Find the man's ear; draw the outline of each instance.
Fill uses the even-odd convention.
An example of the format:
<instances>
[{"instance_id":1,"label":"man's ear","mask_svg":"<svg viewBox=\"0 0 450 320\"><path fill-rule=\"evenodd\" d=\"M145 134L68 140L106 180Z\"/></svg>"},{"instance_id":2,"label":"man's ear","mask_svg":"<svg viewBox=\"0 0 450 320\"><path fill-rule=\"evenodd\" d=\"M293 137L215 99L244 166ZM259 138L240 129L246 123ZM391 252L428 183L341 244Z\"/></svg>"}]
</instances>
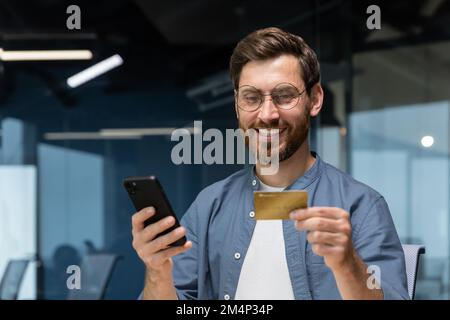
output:
<instances>
[{"instance_id":1,"label":"man's ear","mask_svg":"<svg viewBox=\"0 0 450 320\"><path fill-rule=\"evenodd\" d=\"M311 102L310 116L313 117L317 116L322 108L324 93L320 83L316 83L311 90L310 100Z\"/></svg>"}]
</instances>

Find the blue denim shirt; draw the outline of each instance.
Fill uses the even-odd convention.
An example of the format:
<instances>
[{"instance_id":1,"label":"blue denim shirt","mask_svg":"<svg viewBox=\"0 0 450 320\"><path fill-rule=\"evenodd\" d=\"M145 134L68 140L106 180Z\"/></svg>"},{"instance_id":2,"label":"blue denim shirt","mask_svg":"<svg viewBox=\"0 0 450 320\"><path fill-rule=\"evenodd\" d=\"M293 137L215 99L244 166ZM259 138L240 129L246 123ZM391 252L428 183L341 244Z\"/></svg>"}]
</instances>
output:
<instances>
[{"instance_id":1,"label":"blue denim shirt","mask_svg":"<svg viewBox=\"0 0 450 320\"><path fill-rule=\"evenodd\" d=\"M191 249L173 258L173 275L178 297L182 299L234 299L240 273L256 222L253 217L253 192L259 189L259 182L252 169L246 168L202 190L183 217L181 223L187 230L187 237L194 244ZM387 205L383 197L377 192L321 160L319 156L313 153L316 158L314 165L306 173L286 189L308 190L308 206L327 206L343 208L351 214L353 244L358 254L367 265L375 265L379 267L381 285L385 299L408 299L404 254ZM325 264L323 258L313 253L310 245L306 240L306 232L296 230L292 220L283 220L283 229L287 263L295 299L341 299L333 274Z\"/></svg>"}]
</instances>

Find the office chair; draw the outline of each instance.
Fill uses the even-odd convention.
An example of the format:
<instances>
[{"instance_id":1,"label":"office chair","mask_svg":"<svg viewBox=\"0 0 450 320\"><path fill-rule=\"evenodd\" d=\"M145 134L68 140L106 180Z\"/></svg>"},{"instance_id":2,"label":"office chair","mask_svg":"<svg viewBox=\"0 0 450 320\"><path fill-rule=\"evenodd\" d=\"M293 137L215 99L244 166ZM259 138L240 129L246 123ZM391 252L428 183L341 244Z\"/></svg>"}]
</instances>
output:
<instances>
[{"instance_id":1,"label":"office chair","mask_svg":"<svg viewBox=\"0 0 450 320\"><path fill-rule=\"evenodd\" d=\"M106 289L116 263L120 256L113 254L97 253L95 254L87 254L82 260L80 268L81 278L80 285L80 289L70 289L67 298L69 300L99 300L103 299Z\"/></svg>"},{"instance_id":2,"label":"office chair","mask_svg":"<svg viewBox=\"0 0 450 320\"><path fill-rule=\"evenodd\" d=\"M30 261L26 259L20 259L18 260L10 260L8 263L1 281L0 284L0 300L16 300L20 289L25 272Z\"/></svg>"},{"instance_id":3,"label":"office chair","mask_svg":"<svg viewBox=\"0 0 450 320\"><path fill-rule=\"evenodd\" d=\"M407 277L408 293L412 301L415 295L415 289L417 277L417 273L419 262L420 255L425 253L425 248L423 245L419 245L403 244L402 246L404 253L405 257L406 271Z\"/></svg>"}]
</instances>

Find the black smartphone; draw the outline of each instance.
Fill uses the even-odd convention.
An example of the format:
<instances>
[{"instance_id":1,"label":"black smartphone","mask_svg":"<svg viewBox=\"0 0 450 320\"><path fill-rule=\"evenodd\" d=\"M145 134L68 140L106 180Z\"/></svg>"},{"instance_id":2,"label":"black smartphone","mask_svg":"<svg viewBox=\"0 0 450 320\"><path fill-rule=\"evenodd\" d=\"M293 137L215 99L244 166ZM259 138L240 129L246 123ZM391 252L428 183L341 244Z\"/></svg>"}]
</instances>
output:
<instances>
[{"instance_id":1,"label":"black smartphone","mask_svg":"<svg viewBox=\"0 0 450 320\"><path fill-rule=\"evenodd\" d=\"M128 177L124 179L123 184L136 210L139 211L147 207L153 206L155 208L156 214L145 221L144 225L146 226L154 223L168 216L173 216L176 221L174 225L161 233L157 237L168 233L180 226L179 222L169 202L161 185L155 176L148 176L144 177ZM183 237L171 244L170 246L182 246L186 241L186 237Z\"/></svg>"}]
</instances>

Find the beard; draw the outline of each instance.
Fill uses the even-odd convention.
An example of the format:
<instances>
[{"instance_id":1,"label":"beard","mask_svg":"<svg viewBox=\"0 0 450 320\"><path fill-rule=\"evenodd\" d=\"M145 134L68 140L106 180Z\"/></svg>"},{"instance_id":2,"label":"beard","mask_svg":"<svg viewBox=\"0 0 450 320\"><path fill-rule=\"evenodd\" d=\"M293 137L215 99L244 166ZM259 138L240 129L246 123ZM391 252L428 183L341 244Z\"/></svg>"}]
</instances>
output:
<instances>
[{"instance_id":1,"label":"beard","mask_svg":"<svg viewBox=\"0 0 450 320\"><path fill-rule=\"evenodd\" d=\"M239 128L245 132L249 129L273 129L286 128L282 134L284 135L284 139L279 141L278 150L273 150L273 147L270 141L261 143L259 141L255 146L251 146L249 142L249 137L245 135L245 144L250 150L256 154L262 150L256 148L264 148L265 153L269 158L274 152L278 152L279 158L279 162L289 159L300 147L305 142L308 137L310 123L309 108L305 108L301 115L299 120L292 124L286 123L277 119L277 120L270 123L265 123L258 119L252 124L247 127L242 124L239 119Z\"/></svg>"}]
</instances>

